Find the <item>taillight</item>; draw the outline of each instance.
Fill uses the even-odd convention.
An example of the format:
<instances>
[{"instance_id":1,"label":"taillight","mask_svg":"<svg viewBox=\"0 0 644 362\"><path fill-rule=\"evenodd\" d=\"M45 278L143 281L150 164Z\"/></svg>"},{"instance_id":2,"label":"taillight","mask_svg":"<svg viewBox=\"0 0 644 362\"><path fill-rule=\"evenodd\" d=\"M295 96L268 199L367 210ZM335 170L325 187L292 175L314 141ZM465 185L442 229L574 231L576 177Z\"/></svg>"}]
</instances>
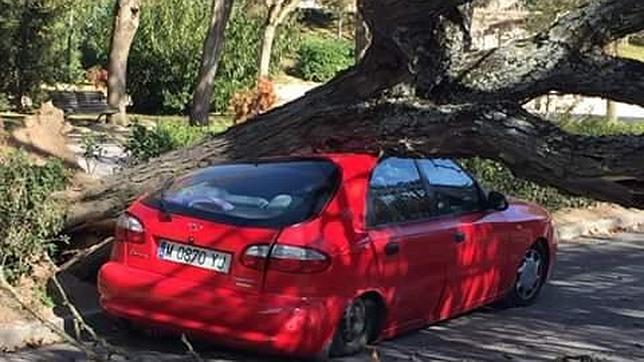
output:
<instances>
[{"instance_id":1,"label":"taillight","mask_svg":"<svg viewBox=\"0 0 644 362\"><path fill-rule=\"evenodd\" d=\"M266 264L270 270L275 270L290 273L315 273L324 271L330 266L330 258L325 254L314 249L303 247L280 244L276 244L271 251L269 244L259 244L250 246L246 249L241 259L242 265L257 270L263 270Z\"/></svg>"},{"instance_id":2,"label":"taillight","mask_svg":"<svg viewBox=\"0 0 644 362\"><path fill-rule=\"evenodd\" d=\"M115 233L115 237L116 241L135 243L144 243L144 229L142 223L136 218L124 212L117 220Z\"/></svg>"}]
</instances>

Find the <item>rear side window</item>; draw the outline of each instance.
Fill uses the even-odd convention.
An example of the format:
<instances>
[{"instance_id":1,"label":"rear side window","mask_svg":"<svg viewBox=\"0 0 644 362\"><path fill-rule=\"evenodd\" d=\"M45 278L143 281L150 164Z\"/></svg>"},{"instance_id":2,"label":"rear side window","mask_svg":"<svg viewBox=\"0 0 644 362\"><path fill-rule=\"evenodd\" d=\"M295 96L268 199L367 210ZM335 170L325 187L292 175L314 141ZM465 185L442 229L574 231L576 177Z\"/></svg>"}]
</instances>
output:
<instances>
[{"instance_id":1,"label":"rear side window","mask_svg":"<svg viewBox=\"0 0 644 362\"><path fill-rule=\"evenodd\" d=\"M444 215L465 213L480 210L481 206L479 189L475 182L461 167L451 160L445 159L423 159L418 161L418 164L431 186L436 205L436 211L438 215Z\"/></svg>"},{"instance_id":2,"label":"rear side window","mask_svg":"<svg viewBox=\"0 0 644 362\"><path fill-rule=\"evenodd\" d=\"M339 182L339 170L330 160L296 160L218 165L204 169L177 180L168 187L157 192L147 199L146 203L157 208L164 208L169 212L198 217L224 223L248 226L278 228L304 221L319 213L331 198Z\"/></svg>"},{"instance_id":3,"label":"rear side window","mask_svg":"<svg viewBox=\"0 0 644 362\"><path fill-rule=\"evenodd\" d=\"M368 198L368 225L373 226L412 221L425 219L431 216L431 204L424 184L414 160L397 158L387 158L378 164L374 170L370 180Z\"/></svg>"}]
</instances>

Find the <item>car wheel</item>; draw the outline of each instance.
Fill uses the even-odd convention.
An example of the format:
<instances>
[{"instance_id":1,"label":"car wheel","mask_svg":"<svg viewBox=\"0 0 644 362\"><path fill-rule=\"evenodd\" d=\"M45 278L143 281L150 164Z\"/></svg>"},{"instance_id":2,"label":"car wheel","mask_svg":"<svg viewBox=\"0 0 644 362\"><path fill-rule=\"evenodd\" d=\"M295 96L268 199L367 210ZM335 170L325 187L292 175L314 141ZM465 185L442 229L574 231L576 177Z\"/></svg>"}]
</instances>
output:
<instances>
[{"instance_id":1,"label":"car wheel","mask_svg":"<svg viewBox=\"0 0 644 362\"><path fill-rule=\"evenodd\" d=\"M505 299L503 304L510 307L519 306L527 306L535 302L538 297L545 282L546 278L548 263L548 256L544 247L539 244L533 244L526 252L517 270L515 283Z\"/></svg>"},{"instance_id":2,"label":"car wheel","mask_svg":"<svg viewBox=\"0 0 644 362\"><path fill-rule=\"evenodd\" d=\"M376 327L377 307L374 301L366 298L358 298L346 308L343 313L342 318L337 328L330 350L330 356L334 357L345 356L355 354L363 350L366 346Z\"/></svg>"}]
</instances>

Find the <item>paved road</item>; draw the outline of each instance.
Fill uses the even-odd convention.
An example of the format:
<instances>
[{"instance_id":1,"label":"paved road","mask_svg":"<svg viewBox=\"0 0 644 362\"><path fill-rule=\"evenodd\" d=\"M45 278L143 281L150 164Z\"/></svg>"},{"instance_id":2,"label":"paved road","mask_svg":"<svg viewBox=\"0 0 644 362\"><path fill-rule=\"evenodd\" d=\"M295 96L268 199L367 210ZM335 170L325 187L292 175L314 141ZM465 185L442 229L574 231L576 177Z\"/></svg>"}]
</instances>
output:
<instances>
[{"instance_id":1,"label":"paved road","mask_svg":"<svg viewBox=\"0 0 644 362\"><path fill-rule=\"evenodd\" d=\"M562 245L555 275L537 304L528 308L504 310L486 308L438 325L381 344L378 349L382 361L461 361L465 360L486 361L551 361L564 356L577 356L571 361L580 361L583 355L610 361L644 361L644 231L618 234L612 237L581 238ZM128 336L104 323L99 323L100 330L112 343L129 351L129 356L138 361L169 361L186 360L183 345L176 340L160 340ZM83 360L83 355L64 344L35 350L28 350L13 354L0 355L0 360L13 362L34 361L64 361ZM211 346L196 344L195 348L204 356L215 361L266 361L260 357L215 349ZM362 362L371 360L370 354L343 359L344 362Z\"/></svg>"}]
</instances>

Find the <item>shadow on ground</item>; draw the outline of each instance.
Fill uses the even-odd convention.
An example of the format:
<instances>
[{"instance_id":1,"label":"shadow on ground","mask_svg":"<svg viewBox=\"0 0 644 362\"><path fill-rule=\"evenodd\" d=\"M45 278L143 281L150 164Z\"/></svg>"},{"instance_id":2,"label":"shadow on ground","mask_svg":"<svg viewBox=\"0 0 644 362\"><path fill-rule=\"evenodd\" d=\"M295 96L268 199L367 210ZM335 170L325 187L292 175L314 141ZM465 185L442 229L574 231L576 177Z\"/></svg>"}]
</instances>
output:
<instances>
[{"instance_id":1,"label":"shadow on ground","mask_svg":"<svg viewBox=\"0 0 644 362\"><path fill-rule=\"evenodd\" d=\"M582 238L561 246L555 275L537 304L531 307L505 310L490 307L460 317L380 344L377 348L381 361L496 361L553 360L566 356L589 356L599 360L620 361L644 360L644 254L644 232L623 233L610 238ZM112 344L128 351L129 357L140 361L169 361L188 360L183 344L176 338L158 339L124 332L99 313L90 323ZM82 360L82 354L68 347L60 345L0 357L8 361L61 361ZM266 361L266 358L222 349L196 340L193 347L205 358L220 361ZM346 362L372 361L371 353L340 359ZM85 301L89 306L94 302Z\"/></svg>"}]
</instances>

